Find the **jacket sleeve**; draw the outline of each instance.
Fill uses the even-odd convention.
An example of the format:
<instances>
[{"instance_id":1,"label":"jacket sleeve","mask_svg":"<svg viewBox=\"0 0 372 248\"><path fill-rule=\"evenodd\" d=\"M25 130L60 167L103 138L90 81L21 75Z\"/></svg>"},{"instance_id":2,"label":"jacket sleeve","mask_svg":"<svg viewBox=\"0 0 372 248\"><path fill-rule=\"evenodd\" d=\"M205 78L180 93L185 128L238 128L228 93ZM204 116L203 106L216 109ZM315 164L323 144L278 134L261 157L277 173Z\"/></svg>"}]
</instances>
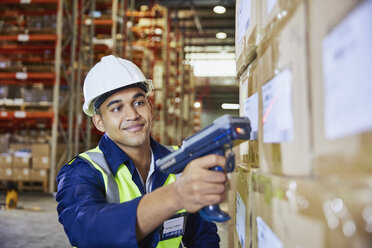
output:
<instances>
[{"instance_id":1,"label":"jacket sleeve","mask_svg":"<svg viewBox=\"0 0 372 248\"><path fill-rule=\"evenodd\" d=\"M217 232L217 228L216 224L212 222L208 222L202 219L199 213L189 213L188 215L186 227L185 234L182 239L187 248L220 248L219 244L220 240L219 236Z\"/></svg>"},{"instance_id":2,"label":"jacket sleeve","mask_svg":"<svg viewBox=\"0 0 372 248\"><path fill-rule=\"evenodd\" d=\"M56 197L58 204L57 209L60 223L62 224L71 244L80 248L89 247L89 248L100 247L138 247L136 236L136 224L137 208L140 197L128 202L117 204L106 203L105 194L105 189L103 179L101 173L90 166L80 158L76 158L73 163L65 165L58 174L57 179L58 191Z\"/></svg>"}]
</instances>

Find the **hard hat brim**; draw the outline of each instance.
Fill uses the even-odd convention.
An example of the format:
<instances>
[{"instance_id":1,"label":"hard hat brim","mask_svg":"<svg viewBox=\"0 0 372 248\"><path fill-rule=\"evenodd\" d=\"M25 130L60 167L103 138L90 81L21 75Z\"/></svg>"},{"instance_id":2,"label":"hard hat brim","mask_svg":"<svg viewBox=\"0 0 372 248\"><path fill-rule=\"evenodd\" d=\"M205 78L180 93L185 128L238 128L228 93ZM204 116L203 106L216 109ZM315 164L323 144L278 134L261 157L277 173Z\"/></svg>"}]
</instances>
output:
<instances>
[{"instance_id":1,"label":"hard hat brim","mask_svg":"<svg viewBox=\"0 0 372 248\"><path fill-rule=\"evenodd\" d=\"M132 84L121 87L119 87L108 92L102 94L88 102L84 102L83 106L83 110L86 115L91 116L95 113L95 105L98 105L98 108L108 97L117 92L124 89L134 87L138 87L144 90L146 94L146 97L152 92L153 88L152 80L148 79L144 81L140 82L136 82ZM98 99L100 102L95 103Z\"/></svg>"}]
</instances>

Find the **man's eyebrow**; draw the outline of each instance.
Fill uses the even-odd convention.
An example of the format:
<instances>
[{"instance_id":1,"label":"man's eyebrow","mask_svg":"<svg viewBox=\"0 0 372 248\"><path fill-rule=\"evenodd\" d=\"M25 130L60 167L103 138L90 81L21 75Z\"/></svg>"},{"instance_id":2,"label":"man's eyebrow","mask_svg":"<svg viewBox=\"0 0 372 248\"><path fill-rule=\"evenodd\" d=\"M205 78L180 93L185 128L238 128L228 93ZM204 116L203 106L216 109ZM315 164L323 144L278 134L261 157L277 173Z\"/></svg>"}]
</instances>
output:
<instances>
[{"instance_id":1,"label":"man's eyebrow","mask_svg":"<svg viewBox=\"0 0 372 248\"><path fill-rule=\"evenodd\" d=\"M107 106L106 108L109 108L110 106L119 102L121 102L121 100L112 100L114 101L110 101Z\"/></svg>"},{"instance_id":2,"label":"man's eyebrow","mask_svg":"<svg viewBox=\"0 0 372 248\"><path fill-rule=\"evenodd\" d=\"M142 93L138 93L134 95L133 98L134 99L135 99L142 96L143 97L144 97L146 96Z\"/></svg>"},{"instance_id":3,"label":"man's eyebrow","mask_svg":"<svg viewBox=\"0 0 372 248\"><path fill-rule=\"evenodd\" d=\"M123 101L121 100L112 100L114 101L110 101L107 106L106 108L108 108L112 105ZM144 97L146 96L142 93L138 93L134 95L133 98L133 99L137 99L139 97Z\"/></svg>"}]
</instances>

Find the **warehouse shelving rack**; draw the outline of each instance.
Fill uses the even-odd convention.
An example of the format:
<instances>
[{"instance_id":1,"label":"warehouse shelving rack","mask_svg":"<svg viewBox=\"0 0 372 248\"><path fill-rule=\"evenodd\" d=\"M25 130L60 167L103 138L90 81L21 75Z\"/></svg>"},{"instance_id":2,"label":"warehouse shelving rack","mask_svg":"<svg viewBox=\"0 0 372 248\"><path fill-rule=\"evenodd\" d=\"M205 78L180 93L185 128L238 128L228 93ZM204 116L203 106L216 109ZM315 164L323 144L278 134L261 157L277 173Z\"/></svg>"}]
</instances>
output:
<instances>
[{"instance_id":1,"label":"warehouse shelving rack","mask_svg":"<svg viewBox=\"0 0 372 248\"><path fill-rule=\"evenodd\" d=\"M184 30L182 29L177 17L177 10L167 10L166 17L166 22L163 40L163 50L164 84L162 89L163 103L164 109L161 114L162 115L161 119L167 124L167 127L161 135L161 140L166 144L176 144L180 145L182 141L193 133L192 122L193 109L191 103L193 102L195 95L195 87L192 87L192 72L190 66L184 63L185 56L184 53ZM171 22L176 22L175 30L171 30Z\"/></svg>"},{"instance_id":2,"label":"warehouse shelving rack","mask_svg":"<svg viewBox=\"0 0 372 248\"><path fill-rule=\"evenodd\" d=\"M51 163L49 179L49 192L55 192L55 179L56 173L64 163L83 150L91 148L93 130L90 118L86 118L82 113L82 82L88 70L105 55L114 54L134 61L144 72L146 77L153 78L155 65L163 62L163 76L151 99L158 103L156 121L166 123L170 130L174 130L175 135L171 134L163 127L157 135L157 140L165 144L178 144L192 132L188 124L192 121L190 104L193 100L192 89L189 85L191 76L184 74L190 71L187 65L183 65L183 39L181 30L170 30L171 15L169 10L156 4L145 10L135 10L135 0L3 0L0 5L0 25L8 25L16 28L0 31L0 61L11 61L16 65L10 70L0 70L0 85L21 85L25 86L42 85L46 87L53 87L53 103L42 107L25 104L20 108L4 105L0 115L0 125L10 132L24 127L31 128L43 127L51 130ZM28 28L28 23L32 17L53 16L52 24L54 28ZM175 107L174 112L169 114L170 104Z\"/></svg>"},{"instance_id":3,"label":"warehouse shelving rack","mask_svg":"<svg viewBox=\"0 0 372 248\"><path fill-rule=\"evenodd\" d=\"M78 33L77 35L78 0L2 0L0 7L0 11L2 18L6 19L3 23L17 26L9 31L2 31L0 35L0 44L1 60L17 61L21 64L20 68L14 67L15 71L0 71L0 80L3 85L25 85L40 84L53 86L53 108L46 111L10 111L6 109L0 113L0 120L8 122L10 128L23 127L19 123L29 123L32 129L38 120L49 121L42 127L51 128L51 162L49 178L49 192L55 192L55 183L56 169L60 167L71 154L71 149L73 137L74 119L72 110L76 104L74 95L76 91L76 71L77 67L75 63L78 46L77 45ZM55 20L52 21L55 26L47 31L39 28L27 28L27 18L19 21L11 16L20 15L25 17L34 16L55 16ZM33 68L32 64L49 64L45 67ZM68 93L61 95L59 90L68 88ZM64 152L58 155L63 149L57 149L59 145L67 148ZM49 50L49 55L45 58L45 50ZM51 29L53 33L48 33ZM37 69L41 71L31 71Z\"/></svg>"}]
</instances>

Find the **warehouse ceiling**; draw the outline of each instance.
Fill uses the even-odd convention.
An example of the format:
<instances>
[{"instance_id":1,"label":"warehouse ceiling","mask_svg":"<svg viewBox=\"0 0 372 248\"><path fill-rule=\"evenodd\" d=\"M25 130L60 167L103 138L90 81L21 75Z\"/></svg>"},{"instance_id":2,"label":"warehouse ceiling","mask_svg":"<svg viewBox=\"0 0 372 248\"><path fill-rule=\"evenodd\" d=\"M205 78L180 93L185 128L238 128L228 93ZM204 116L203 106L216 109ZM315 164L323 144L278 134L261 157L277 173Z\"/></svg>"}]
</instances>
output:
<instances>
[{"instance_id":1,"label":"warehouse ceiling","mask_svg":"<svg viewBox=\"0 0 372 248\"><path fill-rule=\"evenodd\" d=\"M171 24L172 30L181 29L184 37L185 55L186 59L191 61L195 58L206 58L221 59L225 58L234 59L235 53L235 0L171 0L145 1L140 1L136 0L136 7L140 8L141 5L145 5L157 3L162 6L168 7L171 12ZM203 108L207 110L219 110L222 103L238 103L239 85L238 81L236 77L209 77L211 78L202 77L197 80L197 97L203 104ZM213 11L214 6L225 6L226 12L222 14L218 14ZM222 39L217 39L216 34L220 32L226 33L226 38ZM212 55L207 57L205 54Z\"/></svg>"},{"instance_id":2,"label":"warehouse ceiling","mask_svg":"<svg viewBox=\"0 0 372 248\"><path fill-rule=\"evenodd\" d=\"M223 46L224 51L233 52L235 37L235 0L159 0L155 2L162 6L168 7L172 12L171 16L172 20L171 23L173 31L179 24L184 34L186 46L196 46L195 51L200 51L207 50L210 52L219 52ZM215 6L223 6L226 8L226 12L222 14L218 14L212 11ZM155 1L136 0L136 7L138 8L142 5L149 5ZM216 34L223 31L227 36L223 39L216 38ZM208 47L207 49L203 47Z\"/></svg>"}]
</instances>

